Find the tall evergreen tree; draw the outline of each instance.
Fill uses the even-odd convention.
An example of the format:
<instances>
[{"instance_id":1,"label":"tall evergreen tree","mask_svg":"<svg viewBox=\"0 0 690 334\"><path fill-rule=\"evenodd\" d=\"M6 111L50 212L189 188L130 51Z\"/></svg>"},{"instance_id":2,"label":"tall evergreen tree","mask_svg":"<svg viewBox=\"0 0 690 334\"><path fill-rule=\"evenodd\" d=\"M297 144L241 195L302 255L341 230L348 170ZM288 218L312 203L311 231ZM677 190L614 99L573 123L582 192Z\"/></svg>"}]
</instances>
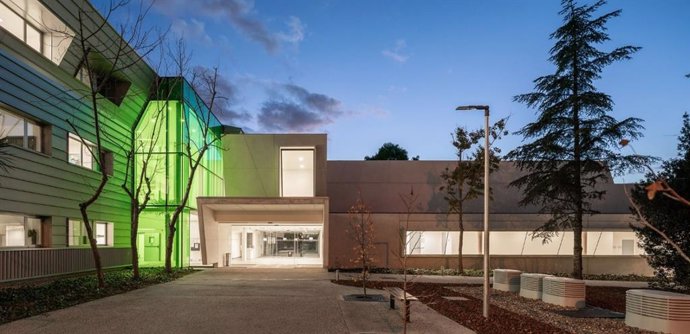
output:
<instances>
[{"instance_id":1,"label":"tall evergreen tree","mask_svg":"<svg viewBox=\"0 0 690 334\"><path fill-rule=\"evenodd\" d=\"M597 90L594 84L605 67L617 61L628 59L641 48L633 46L623 46L606 53L595 46L609 41L606 25L609 20L622 14L619 9L594 18L595 13L607 2L602 0L590 5L579 5L573 0L563 0L561 14L564 24L549 36L556 42L550 51L550 60L556 67L556 73L536 78L534 92L516 96L514 100L538 110L537 120L526 125L516 134L522 135L526 143L507 154L525 174L510 184L525 191L520 205L540 205L540 213L552 215L548 221L535 230L535 237L549 238L556 232L571 229L574 233L573 266L572 277L582 278L582 240L583 216L599 213L591 207L593 201L603 199L606 193L596 184L610 181L610 172L619 168L634 167L649 160L645 157L623 155L612 150L622 138L635 139L641 136L641 119L629 118L619 121L609 115L614 104L610 96Z\"/></svg>"},{"instance_id":2,"label":"tall evergreen tree","mask_svg":"<svg viewBox=\"0 0 690 334\"><path fill-rule=\"evenodd\" d=\"M660 180L665 183L664 188L670 187L678 194L690 199L690 144L690 117L687 112L683 116L683 124L678 143L678 156L663 163L661 172L657 175L649 173L644 181L637 185L632 192L631 197L639 209L639 213L647 222L663 232L667 237L687 254L690 254L690 230L687 225L690 220L690 207L672 197L656 195L654 199L649 198L649 185L659 184ZM635 228L637 234L640 239L640 244L645 250L649 264L654 268L657 282L665 286L676 284L690 288L690 267L687 262L671 244L661 235L649 227L643 225Z\"/></svg>"}]
</instances>

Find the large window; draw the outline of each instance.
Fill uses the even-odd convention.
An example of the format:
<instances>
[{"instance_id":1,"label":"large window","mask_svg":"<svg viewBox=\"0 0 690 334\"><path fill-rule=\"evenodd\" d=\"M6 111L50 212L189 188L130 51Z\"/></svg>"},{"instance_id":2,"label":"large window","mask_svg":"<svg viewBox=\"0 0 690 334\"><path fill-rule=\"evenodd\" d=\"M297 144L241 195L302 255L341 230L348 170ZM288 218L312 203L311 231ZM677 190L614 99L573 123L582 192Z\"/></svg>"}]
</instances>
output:
<instances>
[{"instance_id":1,"label":"large window","mask_svg":"<svg viewBox=\"0 0 690 334\"><path fill-rule=\"evenodd\" d=\"M406 253L412 255L449 255L458 254L459 242L459 232L429 231L408 231L407 234L406 247L407 245ZM481 233L467 231L463 233L463 255L481 254Z\"/></svg>"},{"instance_id":2,"label":"large window","mask_svg":"<svg viewBox=\"0 0 690 334\"><path fill-rule=\"evenodd\" d=\"M37 0L0 0L0 27L16 37L30 47L51 60L58 65L64 56L71 42L73 33L53 14L48 10Z\"/></svg>"},{"instance_id":3,"label":"large window","mask_svg":"<svg viewBox=\"0 0 690 334\"><path fill-rule=\"evenodd\" d=\"M533 233L529 231L491 231L490 236L490 254L499 255L573 255L573 232L559 232L546 242L541 238L533 238ZM583 255L641 255L645 253L637 246L638 240L633 232L622 231L618 232L611 231L583 232ZM449 255L458 254L459 232L427 231L408 231L406 253L412 255ZM482 232L472 231L465 231L463 241L463 255L482 254Z\"/></svg>"},{"instance_id":4,"label":"large window","mask_svg":"<svg viewBox=\"0 0 690 334\"><path fill-rule=\"evenodd\" d=\"M41 221L39 218L19 215L4 214L0 214L0 247L23 247L40 245L41 241Z\"/></svg>"},{"instance_id":5,"label":"large window","mask_svg":"<svg viewBox=\"0 0 690 334\"><path fill-rule=\"evenodd\" d=\"M285 148L281 150L281 192L284 197L314 197L314 149Z\"/></svg>"},{"instance_id":6,"label":"large window","mask_svg":"<svg viewBox=\"0 0 690 334\"><path fill-rule=\"evenodd\" d=\"M33 150L38 152L42 152L42 128L38 123L1 108L0 109L0 140L9 144Z\"/></svg>"},{"instance_id":7,"label":"large window","mask_svg":"<svg viewBox=\"0 0 690 334\"><path fill-rule=\"evenodd\" d=\"M95 169L92 152L96 151L95 150L95 145L87 140L83 140L70 132L68 140L68 152L69 162L73 164L78 165L90 169Z\"/></svg>"},{"instance_id":8,"label":"large window","mask_svg":"<svg viewBox=\"0 0 690 334\"><path fill-rule=\"evenodd\" d=\"M68 220L68 246L88 246L88 234L84 225L80 220ZM113 246L113 223L98 221L93 223L93 227L94 237L98 246Z\"/></svg>"}]
</instances>

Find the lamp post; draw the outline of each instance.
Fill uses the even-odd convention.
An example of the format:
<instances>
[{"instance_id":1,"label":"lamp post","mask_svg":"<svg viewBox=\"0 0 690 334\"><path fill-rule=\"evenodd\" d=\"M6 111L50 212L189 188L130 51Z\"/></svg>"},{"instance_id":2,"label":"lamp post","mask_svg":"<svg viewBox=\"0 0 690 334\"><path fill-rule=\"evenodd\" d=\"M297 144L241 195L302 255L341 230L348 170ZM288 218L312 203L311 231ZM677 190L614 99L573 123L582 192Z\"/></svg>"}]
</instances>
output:
<instances>
[{"instance_id":1,"label":"lamp post","mask_svg":"<svg viewBox=\"0 0 690 334\"><path fill-rule=\"evenodd\" d=\"M483 110L485 117L485 131L484 174L484 211L483 220L484 226L483 239L484 241L483 246L483 272L484 276L483 293L483 316L488 319L489 315L489 240L489 169L489 118L490 110L488 105L468 105L456 107L456 110L464 111L469 110Z\"/></svg>"}]
</instances>

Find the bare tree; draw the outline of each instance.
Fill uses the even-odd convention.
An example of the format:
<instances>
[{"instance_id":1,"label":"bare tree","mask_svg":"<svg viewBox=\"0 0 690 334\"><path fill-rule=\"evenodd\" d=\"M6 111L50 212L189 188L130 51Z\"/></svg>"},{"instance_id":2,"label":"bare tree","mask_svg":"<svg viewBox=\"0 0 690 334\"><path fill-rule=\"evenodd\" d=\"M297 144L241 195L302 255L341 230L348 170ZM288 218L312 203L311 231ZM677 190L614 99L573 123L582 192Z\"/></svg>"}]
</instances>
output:
<instances>
[{"instance_id":1,"label":"bare tree","mask_svg":"<svg viewBox=\"0 0 690 334\"><path fill-rule=\"evenodd\" d=\"M184 119L183 135L188 139L181 144L183 148L182 155L189 167L187 181L182 190L181 199L176 205L170 219L167 223L168 234L166 240L165 267L167 272L172 272L172 256L175 237L179 220L187 205L197 171L202 164L206 153L213 147L219 148L223 134L215 122L214 112L223 112L217 104L228 98L219 94L219 68L215 67L209 70L201 70L189 71L189 64L192 56L186 51L185 43L180 39L174 52L174 61L177 68L177 75L181 78L189 77L189 82L196 92L191 102L200 108L207 108L207 110L201 110L196 114L191 110ZM192 127L197 131L197 135L192 135Z\"/></svg>"},{"instance_id":2,"label":"bare tree","mask_svg":"<svg viewBox=\"0 0 690 334\"><path fill-rule=\"evenodd\" d=\"M79 6L76 14L77 22L76 32L71 36L78 47L81 61L74 75L84 80L87 89L80 99L87 100L94 126L95 143L89 143L74 122L68 118L66 121L88 152L100 173L100 178L89 197L78 204L93 256L99 289L105 286L100 254L94 234L94 227L89 217L89 209L101 196L112 174L112 153L107 152L104 147L108 134L103 131L104 119L109 117L107 108L103 107L102 100L107 99L118 105L129 92L129 84L122 79L127 71L144 64L144 59L160 45L160 35L152 38L154 31L142 27L151 5L140 5L138 13L124 22L115 30L108 22L114 14L128 6L129 1L122 0L110 3L104 14L103 20L94 24L93 17L100 17L99 13L90 6ZM70 32L62 31L63 35L70 36Z\"/></svg>"},{"instance_id":3,"label":"bare tree","mask_svg":"<svg viewBox=\"0 0 690 334\"><path fill-rule=\"evenodd\" d=\"M139 255L137 245L137 238L141 213L147 208L150 201L152 192L151 181L164 167L164 160L159 157L157 150L160 144L161 136L164 132L164 128L170 92L159 88L161 79L157 79L154 89L156 102L151 103L145 108L141 110L131 128L133 134L131 146L123 147L123 151L126 158L126 165L125 174L121 187L130 199L130 243L133 279L139 279ZM165 96L159 96L162 92ZM146 122L142 123L144 117Z\"/></svg>"},{"instance_id":4,"label":"bare tree","mask_svg":"<svg viewBox=\"0 0 690 334\"><path fill-rule=\"evenodd\" d=\"M367 297L367 284L370 268L374 260L372 254L374 250L373 240L374 236L373 218L370 209L364 202L359 192L356 202L348 209L349 228L348 233L355 242L353 247L354 255L352 262L362 268L360 277L362 284L364 297Z\"/></svg>"},{"instance_id":5,"label":"bare tree","mask_svg":"<svg viewBox=\"0 0 690 334\"><path fill-rule=\"evenodd\" d=\"M417 202L419 196L414 193L414 189L412 187L409 194L399 194L402 202L406 209L405 218L406 219L398 221L399 239L400 252L399 256L403 273L403 304L405 308L409 307L408 298L408 290L410 287L410 283L408 277L408 268L407 263L408 257L411 252L412 251L408 248L415 249L422 238L411 238L408 234L411 215L415 212L418 204ZM403 316L403 333L407 333L407 319ZM408 314L409 310L405 309L403 314Z\"/></svg>"}]
</instances>

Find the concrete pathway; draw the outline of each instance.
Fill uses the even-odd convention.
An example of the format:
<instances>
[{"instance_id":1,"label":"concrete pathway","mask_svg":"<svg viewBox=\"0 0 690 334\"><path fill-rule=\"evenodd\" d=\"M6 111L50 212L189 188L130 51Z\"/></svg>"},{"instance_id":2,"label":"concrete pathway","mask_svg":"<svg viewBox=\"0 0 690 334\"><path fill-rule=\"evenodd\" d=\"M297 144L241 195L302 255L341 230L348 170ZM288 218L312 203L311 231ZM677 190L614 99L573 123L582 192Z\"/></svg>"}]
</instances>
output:
<instances>
[{"instance_id":1,"label":"concrete pathway","mask_svg":"<svg viewBox=\"0 0 690 334\"><path fill-rule=\"evenodd\" d=\"M176 281L105 298L76 306L13 322L0 327L0 333L222 333L398 333L402 331L402 322L399 311L388 310L388 302L345 302L341 296L345 294L361 293L360 289L333 284L329 281L334 275L323 270L305 269L230 269L222 268L198 272ZM413 303L411 322L408 333L473 333L462 326L419 303Z\"/></svg>"}]
</instances>

